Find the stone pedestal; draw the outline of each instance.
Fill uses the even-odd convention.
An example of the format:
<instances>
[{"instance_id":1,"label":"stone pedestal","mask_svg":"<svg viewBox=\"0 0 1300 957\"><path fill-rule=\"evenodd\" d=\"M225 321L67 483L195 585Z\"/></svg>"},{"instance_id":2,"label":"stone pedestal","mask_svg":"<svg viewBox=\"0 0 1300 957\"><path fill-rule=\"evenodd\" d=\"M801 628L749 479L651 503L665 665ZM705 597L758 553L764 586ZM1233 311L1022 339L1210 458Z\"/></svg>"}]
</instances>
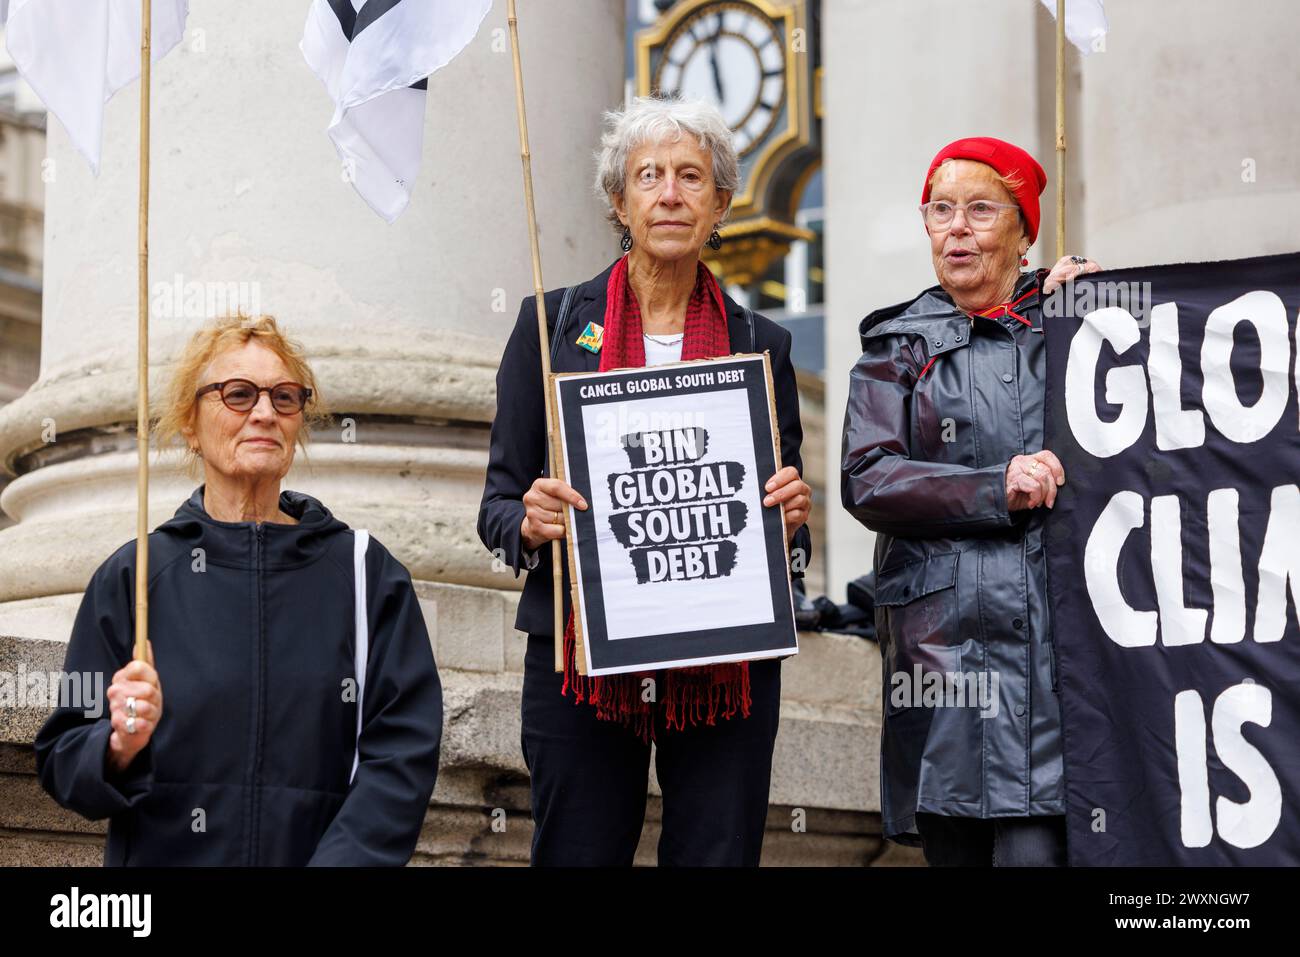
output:
<instances>
[{"instance_id":1,"label":"stone pedestal","mask_svg":"<svg viewBox=\"0 0 1300 957\"><path fill-rule=\"evenodd\" d=\"M412 863L418 865L527 865L532 834L527 773L519 749L519 707L525 638L510 627L516 600L511 594L461 586L421 583L417 585L432 633L444 683L446 720L439 780ZM875 645L855 637L827 634L801 634L801 653L783 664L782 714L775 752L763 865L893 866L922 864L918 851L881 841L878 807L879 656ZM38 786L30 743L47 714L41 706L0 709L0 866L73 864L93 867L102 861L105 822L89 822L57 806ZM0 635L0 673L58 670L63 660L63 641L19 639ZM646 823L636 860L641 865L654 865L661 817L660 789L652 773Z\"/></svg>"}]
</instances>

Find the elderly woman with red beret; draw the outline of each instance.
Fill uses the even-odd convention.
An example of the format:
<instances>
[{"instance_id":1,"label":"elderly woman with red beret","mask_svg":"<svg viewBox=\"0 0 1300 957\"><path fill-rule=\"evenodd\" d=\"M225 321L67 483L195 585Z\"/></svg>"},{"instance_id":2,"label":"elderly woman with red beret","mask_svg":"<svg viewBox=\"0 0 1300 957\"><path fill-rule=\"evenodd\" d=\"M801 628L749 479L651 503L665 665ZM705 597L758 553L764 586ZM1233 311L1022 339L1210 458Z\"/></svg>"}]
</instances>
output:
<instances>
[{"instance_id":1,"label":"elderly woman with red beret","mask_svg":"<svg viewBox=\"0 0 1300 957\"><path fill-rule=\"evenodd\" d=\"M885 836L902 843L921 844L931 865L1062 865L1066 862L1061 736L1042 528L1065 476L1058 458L1043 446L1045 355L1040 297L1061 283L1100 267L1082 257L1063 257L1051 271L1021 272L1037 234L1045 171L1027 152L1003 141L983 137L958 140L938 152L924 179L921 210L938 283L910 301L870 313L859 325L863 353L852 372L843 438L842 497L846 509L877 535L875 619L883 658L884 700L881 765L882 818Z\"/></svg>"}]
</instances>

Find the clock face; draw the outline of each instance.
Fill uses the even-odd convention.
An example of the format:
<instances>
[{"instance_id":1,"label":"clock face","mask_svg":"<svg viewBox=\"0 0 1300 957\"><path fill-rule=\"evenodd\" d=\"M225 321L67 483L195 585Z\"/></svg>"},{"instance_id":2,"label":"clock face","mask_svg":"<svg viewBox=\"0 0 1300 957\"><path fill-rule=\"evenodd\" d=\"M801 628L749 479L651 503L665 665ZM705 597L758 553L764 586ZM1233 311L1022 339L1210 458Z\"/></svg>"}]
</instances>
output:
<instances>
[{"instance_id":1,"label":"clock face","mask_svg":"<svg viewBox=\"0 0 1300 957\"><path fill-rule=\"evenodd\" d=\"M697 11L681 22L668 37L654 77L654 87L662 93L689 99L704 99L715 104L735 134L735 146L742 157L764 142L781 113L785 96L786 53L779 28L757 9L743 2L719 2Z\"/></svg>"}]
</instances>

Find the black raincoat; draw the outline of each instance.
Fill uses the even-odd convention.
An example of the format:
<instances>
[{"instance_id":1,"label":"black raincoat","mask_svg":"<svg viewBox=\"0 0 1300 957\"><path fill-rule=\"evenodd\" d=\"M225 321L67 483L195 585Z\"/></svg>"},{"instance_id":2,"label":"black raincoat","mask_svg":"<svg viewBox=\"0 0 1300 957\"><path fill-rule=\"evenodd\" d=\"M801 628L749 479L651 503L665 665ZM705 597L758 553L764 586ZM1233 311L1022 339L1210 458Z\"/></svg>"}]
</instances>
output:
<instances>
[{"instance_id":1,"label":"black raincoat","mask_svg":"<svg viewBox=\"0 0 1300 957\"><path fill-rule=\"evenodd\" d=\"M436 779L442 723L442 692L426 627L406 568L372 537L364 562L369 640L357 772L351 777L358 740L355 686L353 533L314 497L282 492L279 506L299 524L222 523L207 516L201 486L174 516L149 536L149 632L163 696L163 715L150 741L121 776L106 773L105 760L111 729L105 699L102 716L87 716L81 708L61 707L47 721L34 742L40 783L60 804L91 819L109 818L106 865L401 865L410 860ZM131 658L133 639L135 542L118 549L93 575L80 606L66 656L66 672L102 672L105 696L113 674Z\"/></svg>"},{"instance_id":2,"label":"black raincoat","mask_svg":"<svg viewBox=\"0 0 1300 957\"><path fill-rule=\"evenodd\" d=\"M884 710L881 749L881 797L884 834L905 843L916 843L916 812L978 818L1064 814L1061 737L1042 529L1048 509L1007 511L1004 473L1012 457L1044 448L1045 352L1038 288L1043 275L1023 274L1011 299L1029 296L1014 308L1030 325L1009 316L971 319L937 286L908 303L873 312L859 324L863 353L851 374L843 443L842 504L863 524L877 533L875 617L883 660Z\"/></svg>"}]
</instances>

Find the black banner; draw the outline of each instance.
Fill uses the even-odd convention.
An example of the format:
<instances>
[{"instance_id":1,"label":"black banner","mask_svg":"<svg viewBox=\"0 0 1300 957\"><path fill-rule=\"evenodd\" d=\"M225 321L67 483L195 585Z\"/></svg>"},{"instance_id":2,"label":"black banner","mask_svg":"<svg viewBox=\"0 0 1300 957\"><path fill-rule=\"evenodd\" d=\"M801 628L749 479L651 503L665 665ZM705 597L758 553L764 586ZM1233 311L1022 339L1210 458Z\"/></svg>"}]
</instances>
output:
<instances>
[{"instance_id":1,"label":"black banner","mask_svg":"<svg viewBox=\"0 0 1300 957\"><path fill-rule=\"evenodd\" d=\"M1300 254L1237 261L1144 268L1102 273L1063 287L1044 304L1048 351L1047 442L1063 463L1067 481L1047 526L1049 581L1063 718L1070 860L1074 865L1300 865L1300 488L1300 369L1296 348L1300 306Z\"/></svg>"}]
</instances>

